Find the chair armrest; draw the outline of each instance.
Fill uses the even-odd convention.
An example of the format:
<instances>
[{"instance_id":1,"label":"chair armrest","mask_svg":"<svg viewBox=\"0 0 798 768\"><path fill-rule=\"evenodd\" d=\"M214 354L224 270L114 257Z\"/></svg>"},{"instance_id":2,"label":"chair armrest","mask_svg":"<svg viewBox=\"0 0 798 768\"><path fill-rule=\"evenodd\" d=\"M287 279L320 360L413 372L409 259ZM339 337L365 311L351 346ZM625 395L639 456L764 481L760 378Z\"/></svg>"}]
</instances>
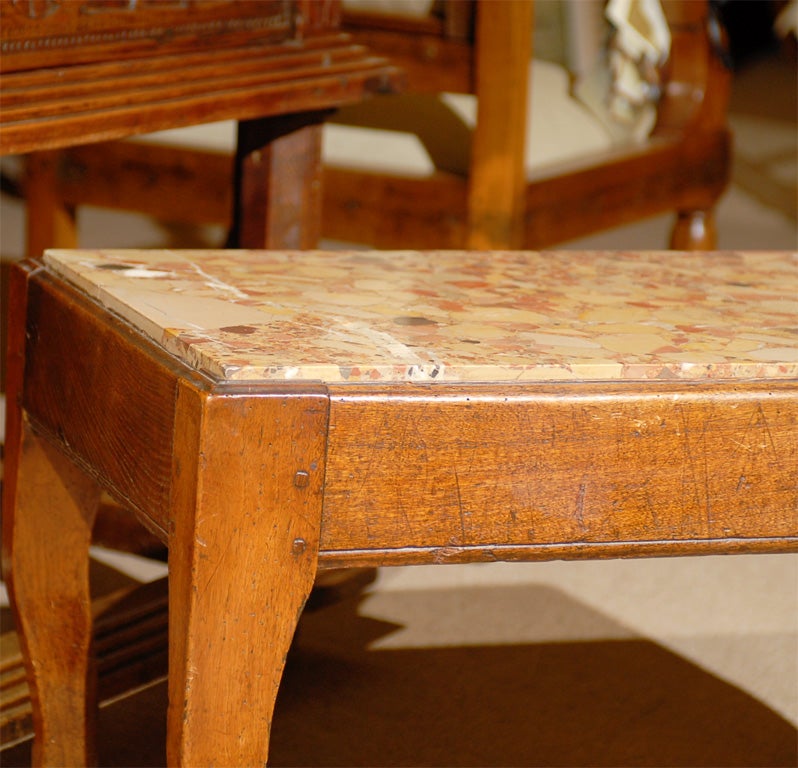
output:
<instances>
[{"instance_id":1,"label":"chair armrest","mask_svg":"<svg viewBox=\"0 0 798 768\"><path fill-rule=\"evenodd\" d=\"M711 131L725 130L731 74L724 60L725 41L720 26L713 17L708 3L691 0L663 0L663 6L671 31L672 40L670 57L664 66L662 74L663 85L662 94L658 109L654 135L665 136L690 130Z\"/></svg>"}]
</instances>

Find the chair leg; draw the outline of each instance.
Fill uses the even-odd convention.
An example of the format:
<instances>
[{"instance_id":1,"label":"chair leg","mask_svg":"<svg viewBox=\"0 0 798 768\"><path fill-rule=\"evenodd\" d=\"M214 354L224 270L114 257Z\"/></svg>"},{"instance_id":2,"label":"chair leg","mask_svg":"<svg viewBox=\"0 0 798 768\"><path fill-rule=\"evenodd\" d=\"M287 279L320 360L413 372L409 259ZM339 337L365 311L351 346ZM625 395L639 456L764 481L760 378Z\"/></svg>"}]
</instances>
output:
<instances>
[{"instance_id":1,"label":"chair leg","mask_svg":"<svg viewBox=\"0 0 798 768\"><path fill-rule=\"evenodd\" d=\"M25 168L26 226L26 252L29 257L40 257L46 248L76 248L78 242L76 217L74 207L68 205L61 199L59 191L59 165L61 161L61 153L57 151L35 152L27 156Z\"/></svg>"},{"instance_id":2,"label":"chair leg","mask_svg":"<svg viewBox=\"0 0 798 768\"><path fill-rule=\"evenodd\" d=\"M526 180L524 160L527 116L528 66L532 53L534 15L532 3L497 3L477 4L476 59L475 83L478 100L477 128L472 139L468 189L468 229L466 246L470 249L518 248L522 246ZM503 88L496 87L496 73L500 73Z\"/></svg>"},{"instance_id":3,"label":"chair leg","mask_svg":"<svg viewBox=\"0 0 798 768\"><path fill-rule=\"evenodd\" d=\"M228 237L228 247L309 249L316 247L320 235L321 213L321 180L322 176L321 153L322 124L327 112L316 112L277 118L266 118L240 122L234 172L234 194L231 232Z\"/></svg>"},{"instance_id":4,"label":"chair leg","mask_svg":"<svg viewBox=\"0 0 798 768\"><path fill-rule=\"evenodd\" d=\"M714 250L717 245L717 232L714 212L710 210L689 210L678 212L671 238L671 248L675 250Z\"/></svg>"}]
</instances>

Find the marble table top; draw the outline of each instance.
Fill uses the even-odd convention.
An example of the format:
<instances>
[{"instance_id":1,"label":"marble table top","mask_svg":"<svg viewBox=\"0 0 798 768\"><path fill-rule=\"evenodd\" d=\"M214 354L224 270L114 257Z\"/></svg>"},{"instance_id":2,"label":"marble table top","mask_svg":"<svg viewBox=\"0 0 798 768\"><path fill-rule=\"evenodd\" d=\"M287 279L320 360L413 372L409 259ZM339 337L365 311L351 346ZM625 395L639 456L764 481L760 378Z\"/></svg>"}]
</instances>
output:
<instances>
[{"instance_id":1,"label":"marble table top","mask_svg":"<svg viewBox=\"0 0 798 768\"><path fill-rule=\"evenodd\" d=\"M201 371L226 380L312 380L326 382L396 382L663 379L798 378L798 253L766 252L677 253L671 252L551 252L187 251L52 251L44 256L48 267L119 315L170 352Z\"/></svg>"}]
</instances>

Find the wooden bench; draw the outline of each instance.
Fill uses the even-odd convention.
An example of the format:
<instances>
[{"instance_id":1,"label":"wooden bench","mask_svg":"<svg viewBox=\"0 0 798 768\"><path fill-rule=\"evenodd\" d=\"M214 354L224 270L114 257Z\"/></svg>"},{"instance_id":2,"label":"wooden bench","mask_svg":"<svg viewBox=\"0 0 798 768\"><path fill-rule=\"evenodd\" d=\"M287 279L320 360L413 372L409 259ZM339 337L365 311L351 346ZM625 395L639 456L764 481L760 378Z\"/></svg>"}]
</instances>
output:
<instances>
[{"instance_id":1,"label":"wooden bench","mask_svg":"<svg viewBox=\"0 0 798 768\"><path fill-rule=\"evenodd\" d=\"M293 632L318 570L345 566L796 551L798 547L798 341L793 331L798 295L798 255L789 253L328 252L53 251L13 272L3 559L34 702L35 764L86 765L93 757L95 670L91 658L91 614L87 580L88 545L100 487L109 491L169 546L169 667L168 760L173 765L256 765L267 758L271 714Z\"/></svg>"}]
</instances>

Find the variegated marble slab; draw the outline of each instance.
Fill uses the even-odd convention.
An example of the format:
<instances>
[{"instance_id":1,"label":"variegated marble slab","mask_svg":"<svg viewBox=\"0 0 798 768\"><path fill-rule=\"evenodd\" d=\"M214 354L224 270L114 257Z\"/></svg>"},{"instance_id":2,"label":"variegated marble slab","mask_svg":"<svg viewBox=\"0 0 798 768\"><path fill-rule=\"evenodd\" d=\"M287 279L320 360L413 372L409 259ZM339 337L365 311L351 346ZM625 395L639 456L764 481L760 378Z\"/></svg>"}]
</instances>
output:
<instances>
[{"instance_id":1,"label":"variegated marble slab","mask_svg":"<svg viewBox=\"0 0 798 768\"><path fill-rule=\"evenodd\" d=\"M44 258L49 267L121 316L172 353L202 371L228 380L313 380L327 382L400 381L476 381L773 378L798 377L798 254L765 252L679 253L542 252L393 252L130 251L49 251Z\"/></svg>"}]
</instances>

